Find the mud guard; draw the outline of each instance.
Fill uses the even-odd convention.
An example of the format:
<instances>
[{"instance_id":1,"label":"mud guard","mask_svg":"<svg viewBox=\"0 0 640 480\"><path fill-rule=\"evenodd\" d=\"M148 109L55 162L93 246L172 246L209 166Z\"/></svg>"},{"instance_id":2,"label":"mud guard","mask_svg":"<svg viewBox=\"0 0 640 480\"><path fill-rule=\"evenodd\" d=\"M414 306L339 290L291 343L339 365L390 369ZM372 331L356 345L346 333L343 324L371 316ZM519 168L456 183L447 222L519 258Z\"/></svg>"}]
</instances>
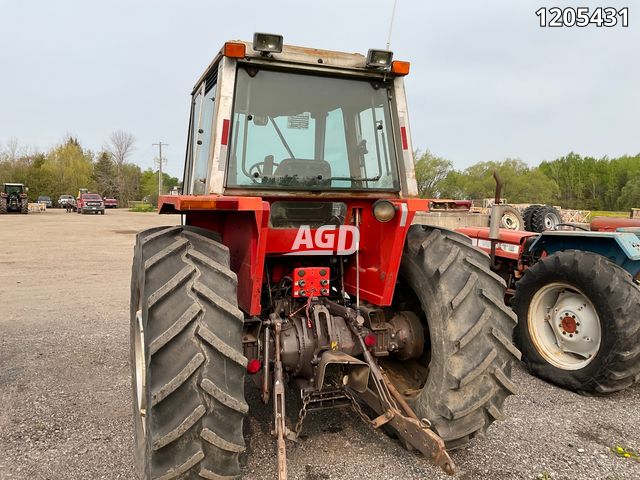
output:
<instances>
[{"instance_id":1,"label":"mud guard","mask_svg":"<svg viewBox=\"0 0 640 480\"><path fill-rule=\"evenodd\" d=\"M576 250L592 252L601 255L626 270L635 278L640 277L640 232L623 231L611 232L555 231L549 231L540 234L530 245L530 252L537 256L544 252L548 255L567 250Z\"/></svg>"}]
</instances>

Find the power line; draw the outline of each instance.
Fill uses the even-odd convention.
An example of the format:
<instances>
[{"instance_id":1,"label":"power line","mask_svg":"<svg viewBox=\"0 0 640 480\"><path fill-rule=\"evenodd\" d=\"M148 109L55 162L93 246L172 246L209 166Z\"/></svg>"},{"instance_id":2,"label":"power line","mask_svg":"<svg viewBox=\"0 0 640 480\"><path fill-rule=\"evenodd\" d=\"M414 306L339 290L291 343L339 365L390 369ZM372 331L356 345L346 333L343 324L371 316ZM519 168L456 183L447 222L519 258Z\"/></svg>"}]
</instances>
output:
<instances>
[{"instance_id":1,"label":"power line","mask_svg":"<svg viewBox=\"0 0 640 480\"><path fill-rule=\"evenodd\" d=\"M163 161L162 152L162 148L163 146L167 146L169 145L160 141L151 145L155 146L159 146L159 159L158 161L159 165L159 169L158 192L158 198L159 198L162 192L162 185L163 181L162 168Z\"/></svg>"}]
</instances>

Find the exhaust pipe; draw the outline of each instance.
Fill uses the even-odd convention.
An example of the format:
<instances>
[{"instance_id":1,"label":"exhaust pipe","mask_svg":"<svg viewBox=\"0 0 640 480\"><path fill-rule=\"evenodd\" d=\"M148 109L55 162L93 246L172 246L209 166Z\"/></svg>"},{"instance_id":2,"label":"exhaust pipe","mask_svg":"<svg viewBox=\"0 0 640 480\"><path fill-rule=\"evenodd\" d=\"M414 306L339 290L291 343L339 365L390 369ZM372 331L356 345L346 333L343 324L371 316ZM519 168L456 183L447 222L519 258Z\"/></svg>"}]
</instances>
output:
<instances>
[{"instance_id":1,"label":"exhaust pipe","mask_svg":"<svg viewBox=\"0 0 640 480\"><path fill-rule=\"evenodd\" d=\"M496 184L494 203L491 208L489 231L489 238L491 242L491 263L495 268L496 264L495 262L496 256L496 249L497 243L500 238L500 226L503 213L503 208L500 202L501 202L502 182L496 169L493 174Z\"/></svg>"}]
</instances>

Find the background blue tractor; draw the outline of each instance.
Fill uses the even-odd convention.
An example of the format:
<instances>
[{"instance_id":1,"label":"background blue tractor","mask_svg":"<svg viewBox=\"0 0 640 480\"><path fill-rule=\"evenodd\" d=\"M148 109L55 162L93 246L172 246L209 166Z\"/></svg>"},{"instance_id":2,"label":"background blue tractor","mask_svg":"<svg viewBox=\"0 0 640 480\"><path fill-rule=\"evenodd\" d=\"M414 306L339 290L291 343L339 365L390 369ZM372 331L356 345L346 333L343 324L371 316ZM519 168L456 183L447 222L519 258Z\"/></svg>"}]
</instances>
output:
<instances>
[{"instance_id":1,"label":"background blue tractor","mask_svg":"<svg viewBox=\"0 0 640 480\"><path fill-rule=\"evenodd\" d=\"M493 270L504 278L510 288L506 299L518 316L519 322L514 333L514 340L522 352L523 360L533 374L563 387L582 393L605 394L621 390L640 380L640 226L609 231L550 231L539 233L500 230L498 235L491 234L488 228L460 228L460 232L470 236L474 244L492 255Z\"/></svg>"}]
</instances>

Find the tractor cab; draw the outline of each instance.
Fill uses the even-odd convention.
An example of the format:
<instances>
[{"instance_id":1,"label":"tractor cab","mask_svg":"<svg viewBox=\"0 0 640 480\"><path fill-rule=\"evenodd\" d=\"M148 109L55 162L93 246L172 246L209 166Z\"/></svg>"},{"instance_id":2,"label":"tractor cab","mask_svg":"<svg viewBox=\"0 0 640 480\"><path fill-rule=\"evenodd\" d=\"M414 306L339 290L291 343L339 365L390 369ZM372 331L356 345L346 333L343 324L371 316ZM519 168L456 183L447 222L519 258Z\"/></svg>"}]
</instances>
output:
<instances>
[{"instance_id":1,"label":"tractor cab","mask_svg":"<svg viewBox=\"0 0 640 480\"><path fill-rule=\"evenodd\" d=\"M392 60L392 52L371 50L367 56L282 45L282 37L274 36L270 43L228 42L195 86L192 96L192 110L185 176L184 194L240 194L250 196L282 196L290 193L298 197L307 192L329 196L349 192L390 197L417 196L406 111L406 100L402 78L409 70L409 63Z\"/></svg>"}]
</instances>

